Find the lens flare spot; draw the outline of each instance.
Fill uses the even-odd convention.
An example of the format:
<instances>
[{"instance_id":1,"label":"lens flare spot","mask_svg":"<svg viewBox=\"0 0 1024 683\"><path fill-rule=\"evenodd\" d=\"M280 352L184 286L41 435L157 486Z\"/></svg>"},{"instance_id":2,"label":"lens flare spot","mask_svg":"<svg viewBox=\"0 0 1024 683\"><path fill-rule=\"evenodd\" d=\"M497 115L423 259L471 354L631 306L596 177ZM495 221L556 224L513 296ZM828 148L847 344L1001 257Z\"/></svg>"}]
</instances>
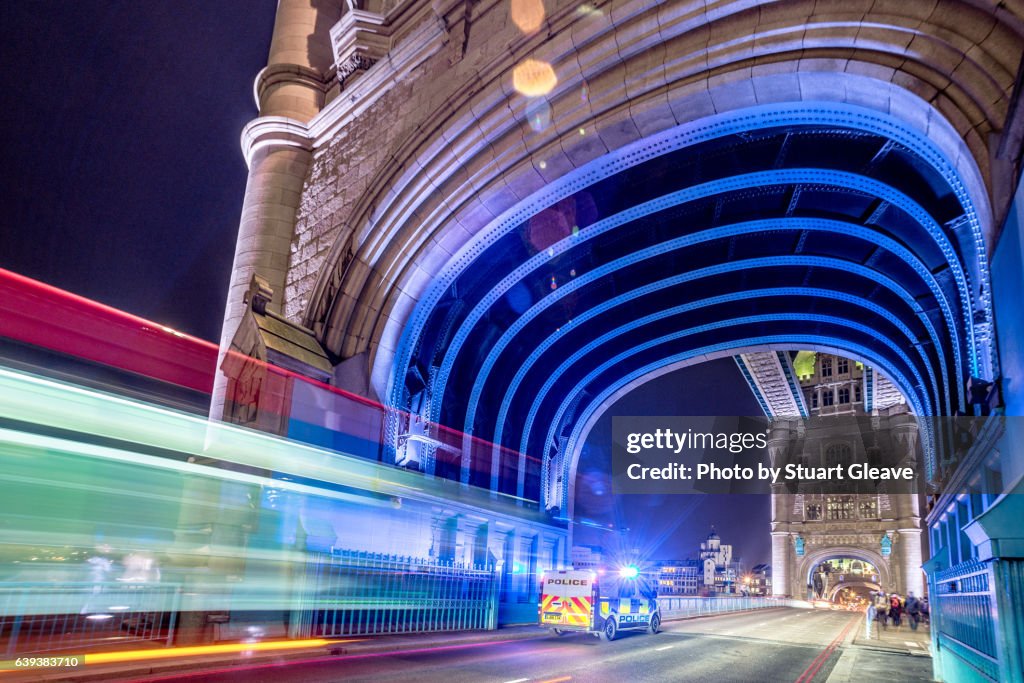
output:
<instances>
[{"instance_id":1,"label":"lens flare spot","mask_svg":"<svg viewBox=\"0 0 1024 683\"><path fill-rule=\"evenodd\" d=\"M541 132L549 126L551 119L551 110L546 100L541 98L537 98L531 100L527 106L526 111L527 119L531 129L536 132Z\"/></svg>"},{"instance_id":2,"label":"lens flare spot","mask_svg":"<svg viewBox=\"0 0 1024 683\"><path fill-rule=\"evenodd\" d=\"M513 86L516 91L523 95L530 97L537 97L545 95L551 92L557 84L557 78L553 68L549 63L531 58L525 60L513 69Z\"/></svg>"},{"instance_id":3,"label":"lens flare spot","mask_svg":"<svg viewBox=\"0 0 1024 683\"><path fill-rule=\"evenodd\" d=\"M526 34L531 34L537 31L541 26L545 18L545 10L542 0L511 0L510 9L510 15L513 22L519 30Z\"/></svg>"}]
</instances>

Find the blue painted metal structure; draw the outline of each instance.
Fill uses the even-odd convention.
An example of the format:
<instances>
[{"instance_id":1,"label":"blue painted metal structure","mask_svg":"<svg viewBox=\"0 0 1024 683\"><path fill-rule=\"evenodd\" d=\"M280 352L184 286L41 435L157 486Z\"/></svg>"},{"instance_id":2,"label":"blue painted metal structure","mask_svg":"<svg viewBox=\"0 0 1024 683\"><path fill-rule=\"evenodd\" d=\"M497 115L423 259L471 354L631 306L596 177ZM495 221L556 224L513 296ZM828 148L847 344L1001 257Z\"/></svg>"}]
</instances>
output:
<instances>
[{"instance_id":1,"label":"blue painted metal structure","mask_svg":"<svg viewBox=\"0 0 1024 683\"><path fill-rule=\"evenodd\" d=\"M496 443L485 459L466 444L460 471L447 475L563 509L573 454L586 418L612 390L701 349L724 349L801 339L830 347L870 363L896 383L919 414L950 414L963 407L965 377L996 371L990 340L991 308L981 217L988 217L985 197L971 196L955 165L924 135L892 117L850 105L806 104L760 107L694 122L639 141L591 162L533 194L472 238L416 306L398 349L389 398L392 407L425 406L423 417ZM548 462L538 483L506 475L501 447L516 449ZM409 372L429 379L421 397L410 396Z\"/></svg>"}]
</instances>

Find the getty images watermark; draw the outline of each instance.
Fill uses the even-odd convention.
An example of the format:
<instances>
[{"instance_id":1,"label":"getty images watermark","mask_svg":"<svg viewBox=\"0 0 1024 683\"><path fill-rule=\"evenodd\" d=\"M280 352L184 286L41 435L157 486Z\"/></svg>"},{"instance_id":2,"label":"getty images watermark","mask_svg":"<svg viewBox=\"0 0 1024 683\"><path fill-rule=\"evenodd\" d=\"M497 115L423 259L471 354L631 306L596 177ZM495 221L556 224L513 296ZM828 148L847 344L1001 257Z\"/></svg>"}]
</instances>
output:
<instances>
[{"instance_id":1,"label":"getty images watermark","mask_svg":"<svg viewBox=\"0 0 1024 683\"><path fill-rule=\"evenodd\" d=\"M617 493L763 493L773 492L856 493L912 493L919 479L919 449L915 423L904 421L895 425L861 416L828 417L805 419L774 419L750 417L646 417L613 417L613 489Z\"/></svg>"}]
</instances>

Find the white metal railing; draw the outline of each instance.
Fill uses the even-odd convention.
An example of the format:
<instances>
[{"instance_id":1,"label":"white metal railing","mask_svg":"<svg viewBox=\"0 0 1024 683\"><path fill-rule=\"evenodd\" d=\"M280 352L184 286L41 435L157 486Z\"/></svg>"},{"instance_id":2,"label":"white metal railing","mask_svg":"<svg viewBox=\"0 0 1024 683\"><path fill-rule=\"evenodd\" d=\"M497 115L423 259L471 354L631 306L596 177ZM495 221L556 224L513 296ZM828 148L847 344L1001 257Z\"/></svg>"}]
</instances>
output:
<instances>
[{"instance_id":1,"label":"white metal railing","mask_svg":"<svg viewBox=\"0 0 1024 683\"><path fill-rule=\"evenodd\" d=\"M674 619L710 615L722 613L797 606L799 601L783 598L743 596L730 597L662 596L658 600L663 619Z\"/></svg>"},{"instance_id":2,"label":"white metal railing","mask_svg":"<svg viewBox=\"0 0 1024 683\"><path fill-rule=\"evenodd\" d=\"M180 600L181 587L175 584L128 584L120 582L20 582L16 583L0 583L0 646L8 659L19 654L59 651L73 648L84 649L110 643L148 641L170 645L173 639Z\"/></svg>"}]
</instances>

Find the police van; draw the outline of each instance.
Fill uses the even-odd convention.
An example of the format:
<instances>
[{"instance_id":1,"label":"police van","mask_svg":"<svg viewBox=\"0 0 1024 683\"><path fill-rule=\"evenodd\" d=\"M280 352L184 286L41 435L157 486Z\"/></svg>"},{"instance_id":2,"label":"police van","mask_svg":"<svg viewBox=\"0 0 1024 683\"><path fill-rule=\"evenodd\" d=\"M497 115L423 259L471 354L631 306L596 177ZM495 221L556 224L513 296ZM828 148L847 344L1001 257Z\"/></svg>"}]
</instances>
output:
<instances>
[{"instance_id":1,"label":"police van","mask_svg":"<svg viewBox=\"0 0 1024 683\"><path fill-rule=\"evenodd\" d=\"M577 570L544 572L541 581L541 598L539 606L539 625L550 629L559 636L574 632L591 633L607 641L614 640L621 630L644 630L653 634L660 630L661 618L656 595L656 583L641 576L635 567L629 566L617 573Z\"/></svg>"}]
</instances>

